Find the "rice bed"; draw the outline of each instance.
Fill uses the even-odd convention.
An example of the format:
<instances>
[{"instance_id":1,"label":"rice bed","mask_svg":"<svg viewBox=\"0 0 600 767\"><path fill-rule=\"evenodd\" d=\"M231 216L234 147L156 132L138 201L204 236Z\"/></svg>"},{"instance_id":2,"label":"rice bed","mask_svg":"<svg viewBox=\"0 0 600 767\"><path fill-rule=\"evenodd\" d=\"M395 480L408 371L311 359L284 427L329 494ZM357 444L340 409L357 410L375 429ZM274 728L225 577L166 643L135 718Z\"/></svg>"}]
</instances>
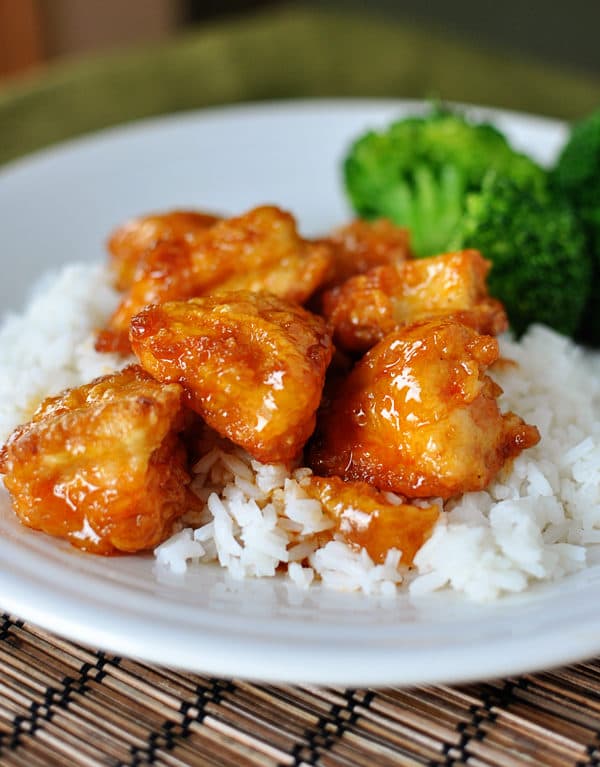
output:
<instances>
[{"instance_id":1,"label":"rice bed","mask_svg":"<svg viewBox=\"0 0 600 767\"><path fill-rule=\"evenodd\" d=\"M461 592L473 600L490 601L506 593L524 591L532 582L556 579L586 566L587 548L600 540L600 354L587 352L544 326L534 326L519 343L507 337L500 338L502 356L518 364L496 366L491 374L505 390L499 401L502 410L512 410L541 430L541 443L521 454L487 489L447 503L431 537L417 553L412 571L400 565L401 552L391 548L383 564L375 564L364 550L355 550L331 534L332 523L316 500L307 497L302 485L311 470L300 468L290 475L282 465L263 465L225 441L216 438L193 469L193 488L205 502L202 513L184 516L176 533L155 550L157 565L182 574L189 567L217 561L235 578L272 577L283 570L299 588L306 589L319 580L327 587L388 596L406 587L414 597L445 587ZM4 439L17 424L28 419L39 400L66 387L85 383L124 364L121 358L94 352L92 335L114 309L119 298L109 285L107 270L101 265L70 264L42 281L23 313L8 316L0 329L0 439Z\"/></svg>"}]
</instances>

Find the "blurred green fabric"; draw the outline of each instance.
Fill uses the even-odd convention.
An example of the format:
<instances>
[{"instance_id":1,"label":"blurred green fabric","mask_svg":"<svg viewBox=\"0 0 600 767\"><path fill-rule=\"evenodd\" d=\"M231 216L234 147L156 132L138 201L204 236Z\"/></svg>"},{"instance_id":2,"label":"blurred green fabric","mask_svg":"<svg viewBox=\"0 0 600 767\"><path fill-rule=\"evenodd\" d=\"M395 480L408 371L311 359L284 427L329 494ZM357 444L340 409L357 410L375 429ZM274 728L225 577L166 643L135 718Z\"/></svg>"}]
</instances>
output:
<instances>
[{"instance_id":1,"label":"blurred green fabric","mask_svg":"<svg viewBox=\"0 0 600 767\"><path fill-rule=\"evenodd\" d=\"M600 105L600 80L586 75L556 71L538 63L507 58L504 54L478 49L439 33L374 16L298 7L283 7L206 25L164 44L63 63L0 89L0 163L55 142L104 127L144 117L239 101L321 97L362 97L437 98L504 107L569 119L577 118Z\"/></svg>"}]
</instances>

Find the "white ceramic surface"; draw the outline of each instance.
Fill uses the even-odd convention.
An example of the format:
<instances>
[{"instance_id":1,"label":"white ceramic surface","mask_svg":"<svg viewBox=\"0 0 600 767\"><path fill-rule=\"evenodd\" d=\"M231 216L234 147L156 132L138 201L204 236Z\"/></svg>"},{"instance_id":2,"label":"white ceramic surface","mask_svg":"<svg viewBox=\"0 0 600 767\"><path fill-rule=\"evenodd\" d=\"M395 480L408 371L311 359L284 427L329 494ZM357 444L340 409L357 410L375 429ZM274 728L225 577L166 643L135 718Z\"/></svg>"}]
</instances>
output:
<instances>
[{"instance_id":1,"label":"white ceramic surface","mask_svg":"<svg viewBox=\"0 0 600 767\"><path fill-rule=\"evenodd\" d=\"M576 576L488 606L474 605L446 592L412 603L405 596L386 601L316 588L302 593L282 579L234 582L212 565L181 578L156 571L151 557L98 558L80 553L62 543L18 525L3 490L0 494L0 607L58 633L114 652L210 674L278 681L363 685L409 684L474 679L520 672L571 661L600 652L600 566L592 566ZM103 241L111 228L132 214L184 206L233 213L270 201L294 211L305 234L320 233L350 216L340 187L340 161L352 137L417 107L406 102L322 101L232 107L149 121L103 133L34 155L0 171L0 230L2 234L0 300L2 311L21 307L33 278L59 262L103 259ZM529 116L473 110L496 121L515 143L542 161L550 161L566 134L562 124Z\"/></svg>"}]
</instances>

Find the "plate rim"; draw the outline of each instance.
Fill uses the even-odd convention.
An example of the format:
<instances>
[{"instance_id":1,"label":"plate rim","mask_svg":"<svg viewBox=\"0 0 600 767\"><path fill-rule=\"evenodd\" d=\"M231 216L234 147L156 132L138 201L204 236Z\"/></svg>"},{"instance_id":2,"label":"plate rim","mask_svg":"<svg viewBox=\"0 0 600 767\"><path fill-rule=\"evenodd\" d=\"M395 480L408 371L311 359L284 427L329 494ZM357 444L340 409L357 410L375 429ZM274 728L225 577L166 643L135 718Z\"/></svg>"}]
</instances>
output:
<instances>
[{"instance_id":1,"label":"plate rim","mask_svg":"<svg viewBox=\"0 0 600 767\"><path fill-rule=\"evenodd\" d=\"M209 651L211 661L209 667L179 646L181 663L164 653L158 641L150 641L146 647L132 646L131 637L105 631L101 638L101 646L108 651L201 673L258 678L264 681L354 685L452 683L536 670L570 662L600 651L600 620L587 611L589 620L577 626L576 641L571 627L557 624L553 642L540 649L536 637L513 636L508 644L522 649L518 661L508 649L505 636L479 650L471 646L441 651L436 658L420 658L420 652L413 650L399 662L399 652L396 646L377 648L381 655L376 665L364 668L359 664L342 665L332 664L330 658L323 659L314 668L313 643L305 634L294 646L294 662L290 665L290 646L275 648L276 639L270 638L270 666L264 667L265 644L269 638L261 635L253 640L258 645L247 647L248 635L235 637L224 652L222 634L203 636L204 649ZM421 100L354 98L322 98L243 102L147 118L114 126L59 142L0 166L0 184L14 174L24 173L49 160L54 161L73 151L85 151L91 147L149 130L160 130L177 123L202 119L228 118L276 112L289 115L351 109L358 110L426 109L428 102ZM22 585L13 584L12 596L7 597L3 587L0 599L3 608L50 631L93 646L98 644L98 627L73 615L56 615L46 603L52 604L52 586L42 581L35 583L36 602L23 605ZM452 105L491 120L528 121L548 128L566 130L566 122L549 117L473 104L447 102ZM356 660L356 649L353 645L335 648L338 660ZM152 626L136 617L136 624L152 638ZM11 576L0 567L0 587L10 584ZM490 672L489 649L497 651L498 659ZM232 654L242 652L233 673L230 668ZM252 673L256 664L262 665L259 675ZM468 650L468 669L461 655ZM132 622L132 616L125 614L123 620Z\"/></svg>"},{"instance_id":2,"label":"plate rim","mask_svg":"<svg viewBox=\"0 0 600 767\"><path fill-rule=\"evenodd\" d=\"M57 141L0 164L0 177L9 172L19 171L26 168L31 164L45 160L49 156L94 144L99 140L118 138L139 130L159 128L172 123L196 119L201 116L209 119L232 113L246 114L265 111L285 112L289 110L299 112L333 108L337 109L358 108L387 109L413 107L418 110L424 110L435 102L422 99L351 97L324 97L310 98L292 98L243 101L150 116L111 125ZM460 101L442 100L444 105L492 119L505 118L533 122L550 127L566 129L570 123L564 119L517 110Z\"/></svg>"}]
</instances>

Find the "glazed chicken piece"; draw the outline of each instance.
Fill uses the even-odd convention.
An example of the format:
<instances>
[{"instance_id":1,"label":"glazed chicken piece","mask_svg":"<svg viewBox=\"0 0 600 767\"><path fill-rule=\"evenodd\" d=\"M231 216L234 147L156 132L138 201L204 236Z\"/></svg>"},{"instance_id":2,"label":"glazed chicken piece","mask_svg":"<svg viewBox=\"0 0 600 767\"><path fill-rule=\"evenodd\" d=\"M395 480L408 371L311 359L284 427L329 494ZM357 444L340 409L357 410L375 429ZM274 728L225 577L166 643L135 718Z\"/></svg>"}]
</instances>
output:
<instances>
[{"instance_id":1,"label":"glazed chicken piece","mask_svg":"<svg viewBox=\"0 0 600 767\"><path fill-rule=\"evenodd\" d=\"M401 326L430 317L449 315L483 333L495 335L507 329L508 321L501 303L488 295L485 279L491 265L476 250L466 250L428 258L410 260L392 265L373 268L365 274L353 277L340 286L325 293L323 297L323 313L333 326L335 343L347 352L365 352L386 335Z\"/></svg>"},{"instance_id":2,"label":"glazed chicken piece","mask_svg":"<svg viewBox=\"0 0 600 767\"><path fill-rule=\"evenodd\" d=\"M130 336L133 349L144 368L160 381L167 383L178 382L184 387L189 405L216 431L247 450L251 455L263 462L289 462L296 458L313 430L326 370L332 355L331 338L322 319L297 306L269 294L240 291L218 294L213 296L149 306L132 319Z\"/></svg>"},{"instance_id":3,"label":"glazed chicken piece","mask_svg":"<svg viewBox=\"0 0 600 767\"><path fill-rule=\"evenodd\" d=\"M390 498L364 482L345 482L337 477L324 478L313 475L302 481L302 489L311 497L320 501L326 514L337 522L337 532L349 544L359 549L364 547L374 563L384 563L389 548L396 548L402 552L401 563L410 566L416 553L431 534L433 527L439 516L439 508L434 505L419 507Z\"/></svg>"},{"instance_id":4,"label":"glazed chicken piece","mask_svg":"<svg viewBox=\"0 0 600 767\"><path fill-rule=\"evenodd\" d=\"M130 349L127 337L131 318L147 305L202 296L220 290L266 290L287 300L302 303L328 278L331 272L332 257L330 247L322 243L312 243L298 237L293 216L275 207L259 207L240 217L222 220L198 234L193 245L180 242L164 242L145 254L137 267L132 285L104 331L99 334L96 347L100 351L116 351L126 354Z\"/></svg>"},{"instance_id":5,"label":"glazed chicken piece","mask_svg":"<svg viewBox=\"0 0 600 767\"><path fill-rule=\"evenodd\" d=\"M501 415L496 400L502 390L484 372L498 357L498 343L494 338L477 334L473 329L451 319L443 318L415 324L390 334L366 354L339 389L336 397L320 420L319 432L309 453L309 464L317 474L336 475L348 480L365 481L382 490L397 492L407 497L440 497L445 499L466 492L484 489L508 460L539 441L539 431L512 413Z\"/></svg>"},{"instance_id":6,"label":"glazed chicken piece","mask_svg":"<svg viewBox=\"0 0 600 767\"><path fill-rule=\"evenodd\" d=\"M18 427L0 451L0 469L20 521L30 527L67 540L76 547L99 554L151 550L172 533L174 520L199 503L188 488L190 478L186 469L186 452L178 434L184 425L181 388L178 384L161 385L136 365L47 399L41 404L30 422Z\"/></svg>"},{"instance_id":7,"label":"glazed chicken piece","mask_svg":"<svg viewBox=\"0 0 600 767\"><path fill-rule=\"evenodd\" d=\"M192 211L176 210L168 213L143 216L128 221L113 232L107 243L110 256L110 267L113 273L115 287L123 292L132 285L137 267L148 250L155 248L160 243L169 243L178 242L192 247L202 233L220 219L216 215Z\"/></svg>"},{"instance_id":8,"label":"glazed chicken piece","mask_svg":"<svg viewBox=\"0 0 600 767\"><path fill-rule=\"evenodd\" d=\"M397 226L387 219L371 221L357 219L333 232L324 240L333 246L334 264L334 275L330 285L339 285L352 276L364 273L375 266L399 264L411 257L409 242L409 233L407 229Z\"/></svg>"}]
</instances>

